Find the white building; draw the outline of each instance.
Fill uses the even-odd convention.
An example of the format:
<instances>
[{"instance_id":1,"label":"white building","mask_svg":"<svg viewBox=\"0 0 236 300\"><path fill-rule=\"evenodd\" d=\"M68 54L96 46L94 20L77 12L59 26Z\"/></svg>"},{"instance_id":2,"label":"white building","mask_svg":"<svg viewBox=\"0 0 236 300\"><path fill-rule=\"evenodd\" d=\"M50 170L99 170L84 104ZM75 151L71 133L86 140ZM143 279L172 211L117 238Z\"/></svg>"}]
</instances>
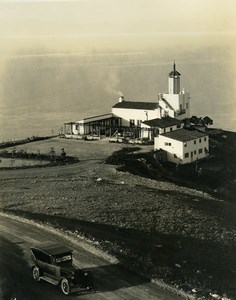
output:
<instances>
[{"instance_id":1,"label":"white building","mask_svg":"<svg viewBox=\"0 0 236 300\"><path fill-rule=\"evenodd\" d=\"M96 131L97 133L100 129L99 128L100 124L102 131L106 130L110 126L117 129L123 127L140 127L142 122L156 119L160 119L167 116L181 120L190 116L190 98L189 93L185 93L185 90L180 91L180 78L181 74L176 69L175 63L173 69L169 74L168 83L168 93L159 94L158 99L154 102L148 102L126 101L123 96L120 97L118 102L112 107L112 112L104 115L90 117L76 122L70 122L64 123L64 132L73 135L79 135L90 134Z\"/></svg>"},{"instance_id":2,"label":"white building","mask_svg":"<svg viewBox=\"0 0 236 300\"><path fill-rule=\"evenodd\" d=\"M143 138L147 138L151 140L155 137L156 137L160 134L162 134L173 131L183 128L183 123L179 120L178 119L167 116L160 119L158 118L146 121L141 122L141 137Z\"/></svg>"},{"instance_id":3,"label":"white building","mask_svg":"<svg viewBox=\"0 0 236 300\"><path fill-rule=\"evenodd\" d=\"M154 138L154 150L158 150L161 149L167 152L167 160L171 162L183 164L190 163L197 160L207 157L209 154L209 138L207 134L183 129L180 129L161 134L157 137Z\"/></svg>"},{"instance_id":4,"label":"white building","mask_svg":"<svg viewBox=\"0 0 236 300\"><path fill-rule=\"evenodd\" d=\"M161 149L166 151L168 160L172 162L181 164L190 163L208 156L209 150L209 142L207 134L183 129L183 123L180 121L190 117L190 94L186 93L184 89L180 89L180 74L177 70L174 62L173 69L169 74L168 83L168 93L160 93L156 102L146 102L126 101L124 97L120 97L118 102L112 108L111 113L91 117L75 122L64 123L64 132L75 138L92 136L94 137L120 135L134 138L154 140L154 149L158 150Z\"/></svg>"},{"instance_id":5,"label":"white building","mask_svg":"<svg viewBox=\"0 0 236 300\"><path fill-rule=\"evenodd\" d=\"M160 114L159 106L157 102L143 102L125 101L124 97L123 96L119 98L119 102L115 104L112 108L112 113L117 116L121 118L122 118L122 122L123 126L131 127L134 126L140 126L142 121L161 117Z\"/></svg>"},{"instance_id":6,"label":"white building","mask_svg":"<svg viewBox=\"0 0 236 300\"><path fill-rule=\"evenodd\" d=\"M181 75L176 69L175 63L174 62L173 69L169 74L168 83L168 93L159 93L157 102L142 102L126 101L123 96L119 98L119 102L115 104L112 108L112 113L116 115L124 120L123 125L126 126L140 126L141 122L158 118L160 119L167 116L181 120L185 119L190 117L190 94L185 92L185 90L180 91L180 77Z\"/></svg>"},{"instance_id":7,"label":"white building","mask_svg":"<svg viewBox=\"0 0 236 300\"><path fill-rule=\"evenodd\" d=\"M71 137L78 138L78 136L93 135L99 136L102 135L111 135L113 132L115 127L116 128L122 127L122 119L118 117L111 113L107 113L109 114L105 114L86 118L82 120L75 122L70 122L64 123L64 132L65 132L70 135L68 136Z\"/></svg>"}]
</instances>

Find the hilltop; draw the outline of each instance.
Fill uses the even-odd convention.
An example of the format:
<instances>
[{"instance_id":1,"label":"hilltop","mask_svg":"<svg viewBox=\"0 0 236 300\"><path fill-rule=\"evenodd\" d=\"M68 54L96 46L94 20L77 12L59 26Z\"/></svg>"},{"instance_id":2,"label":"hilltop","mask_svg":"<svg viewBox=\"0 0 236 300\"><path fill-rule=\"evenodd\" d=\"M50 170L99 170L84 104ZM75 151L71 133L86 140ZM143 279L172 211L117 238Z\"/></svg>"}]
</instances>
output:
<instances>
[{"instance_id":1,"label":"hilltop","mask_svg":"<svg viewBox=\"0 0 236 300\"><path fill-rule=\"evenodd\" d=\"M49 140L39 141L15 147L21 149L25 149L29 152L38 151L47 153L51 147L55 148L56 154L63 147L68 155L79 157L79 163L68 165L29 169L1 170L1 187L2 210L6 212L21 215L62 228L69 234L78 234L92 240L96 246L116 256L123 265L153 279L158 279L191 293L209 298L210 292L221 295L225 294L229 297L236 297L236 275L235 244L236 240L235 205L232 200L222 198L218 187L212 195L196 187L190 188L180 182L175 182L175 177L170 181L159 173L156 179L148 178L143 170L149 171L153 168L144 157L151 150L153 146L142 146L139 151L132 146L128 146L131 156L122 161L122 165L106 164L107 159L114 158L114 152L122 153L123 144L109 144L107 140L93 141L78 141L55 138ZM228 136L228 142L232 144L233 138ZM225 146L228 154L233 149ZM130 166L137 166L137 162L141 163L138 169ZM168 176L174 170L168 169ZM223 138L222 143L227 139ZM230 155L226 156L231 159Z\"/></svg>"}]
</instances>

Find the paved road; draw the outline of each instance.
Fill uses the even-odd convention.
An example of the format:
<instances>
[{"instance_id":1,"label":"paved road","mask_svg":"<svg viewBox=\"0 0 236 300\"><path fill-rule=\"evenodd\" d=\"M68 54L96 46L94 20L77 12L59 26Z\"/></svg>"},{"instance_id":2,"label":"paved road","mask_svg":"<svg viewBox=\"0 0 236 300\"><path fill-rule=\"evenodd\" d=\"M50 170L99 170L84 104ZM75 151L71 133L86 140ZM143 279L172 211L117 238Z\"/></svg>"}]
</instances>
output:
<instances>
[{"instance_id":1,"label":"paved road","mask_svg":"<svg viewBox=\"0 0 236 300\"><path fill-rule=\"evenodd\" d=\"M30 224L28 224L0 215L0 299L12 299L23 300L40 299L44 300L63 299L69 298L61 294L59 288L44 282L39 283L34 281L31 275L30 264L31 263L30 256L29 247L34 244L49 240L57 240L60 238L53 233L50 233ZM161 299L180 299L180 297L165 290L161 289L147 280L123 269L120 265L109 263L98 255L87 251L87 250L79 245L73 245L74 253L75 263L82 268L88 269L94 274L95 288L95 293L81 292L69 296L70 299L110 299L118 300L122 299L126 300L133 299ZM61 242L70 246L68 240L61 237Z\"/></svg>"}]
</instances>

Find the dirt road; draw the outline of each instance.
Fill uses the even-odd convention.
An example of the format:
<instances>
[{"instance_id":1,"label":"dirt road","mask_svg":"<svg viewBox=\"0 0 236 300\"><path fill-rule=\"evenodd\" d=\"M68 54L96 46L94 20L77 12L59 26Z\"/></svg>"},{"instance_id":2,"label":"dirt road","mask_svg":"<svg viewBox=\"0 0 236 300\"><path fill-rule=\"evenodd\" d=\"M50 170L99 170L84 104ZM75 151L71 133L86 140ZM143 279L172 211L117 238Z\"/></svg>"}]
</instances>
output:
<instances>
[{"instance_id":1,"label":"dirt road","mask_svg":"<svg viewBox=\"0 0 236 300\"><path fill-rule=\"evenodd\" d=\"M50 233L32 225L1 215L0 218L0 242L1 246L0 265L0 297L7 300L16 298L17 300L38 299L65 299L58 288L47 283L37 283L32 278L30 268L30 256L29 247L34 244L49 240L57 240L73 247L75 262L82 268L88 269L94 274L95 288L95 293L86 293L80 292L70 296L71 299L161 299L180 299L180 297L158 287L142 277L127 271L118 264L113 264L106 259L102 258L98 253L87 251L83 246L73 244L63 237L59 237L52 232Z\"/></svg>"}]
</instances>

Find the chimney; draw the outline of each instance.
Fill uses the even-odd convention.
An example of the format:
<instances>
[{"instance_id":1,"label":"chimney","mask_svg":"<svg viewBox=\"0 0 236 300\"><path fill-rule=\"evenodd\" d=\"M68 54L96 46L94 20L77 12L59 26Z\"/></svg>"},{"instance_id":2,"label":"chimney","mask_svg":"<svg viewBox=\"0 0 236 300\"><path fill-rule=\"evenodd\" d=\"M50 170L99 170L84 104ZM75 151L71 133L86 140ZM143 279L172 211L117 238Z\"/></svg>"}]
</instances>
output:
<instances>
[{"instance_id":1,"label":"chimney","mask_svg":"<svg viewBox=\"0 0 236 300\"><path fill-rule=\"evenodd\" d=\"M119 98L119 102L124 102L125 101L124 96L120 96Z\"/></svg>"}]
</instances>

